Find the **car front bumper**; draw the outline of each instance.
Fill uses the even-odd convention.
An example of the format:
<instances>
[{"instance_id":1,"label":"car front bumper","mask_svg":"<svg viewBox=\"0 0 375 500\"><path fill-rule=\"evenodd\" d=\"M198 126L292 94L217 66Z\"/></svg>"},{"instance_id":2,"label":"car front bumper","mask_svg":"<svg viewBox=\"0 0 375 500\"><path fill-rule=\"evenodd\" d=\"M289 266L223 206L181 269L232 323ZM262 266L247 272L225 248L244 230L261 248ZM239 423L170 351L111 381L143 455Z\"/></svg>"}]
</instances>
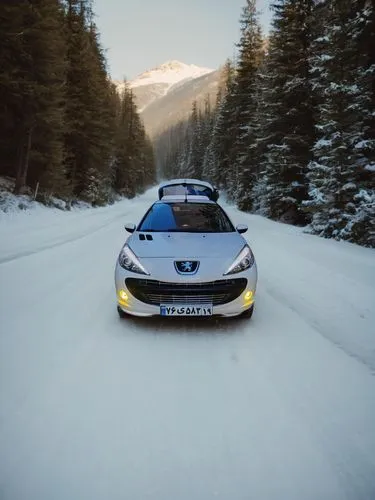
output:
<instances>
[{"instance_id":1,"label":"car front bumper","mask_svg":"<svg viewBox=\"0 0 375 500\"><path fill-rule=\"evenodd\" d=\"M155 305L141 301L133 295L126 283L127 278L149 279L154 281L154 276L144 276L129 272L124 269L117 263L115 273L115 278L116 294L118 305L125 313L132 315L141 317L160 316L160 304ZM257 272L256 263L250 269L229 277L227 276L214 277L210 280L204 280L203 283L224 280L227 278L245 278L247 283L243 291L235 298L229 302L217 305L214 304L212 310L214 316L223 316L225 317L238 316L254 305L257 281ZM174 283L175 281L163 279L163 282L167 282ZM201 283L199 279L195 279L193 283ZM190 304L197 304L192 298ZM185 304L190 305L187 300Z\"/></svg>"}]
</instances>

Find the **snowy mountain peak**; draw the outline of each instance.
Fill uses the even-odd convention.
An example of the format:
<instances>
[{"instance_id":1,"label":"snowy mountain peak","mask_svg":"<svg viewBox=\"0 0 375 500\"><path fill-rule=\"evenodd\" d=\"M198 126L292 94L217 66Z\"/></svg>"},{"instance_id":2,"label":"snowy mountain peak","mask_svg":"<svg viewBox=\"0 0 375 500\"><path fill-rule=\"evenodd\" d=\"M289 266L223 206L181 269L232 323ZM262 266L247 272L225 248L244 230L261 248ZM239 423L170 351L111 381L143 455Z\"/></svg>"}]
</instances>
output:
<instances>
[{"instance_id":1,"label":"snowy mountain peak","mask_svg":"<svg viewBox=\"0 0 375 500\"><path fill-rule=\"evenodd\" d=\"M146 71L138 76L133 80L128 82L129 86L134 90L134 94L139 112L143 113L147 107L156 101L166 96L169 92L174 90L179 87L194 81L196 79L216 72L214 70L192 64L188 64L175 60L169 60L162 64ZM124 86L123 82L115 82L120 92Z\"/></svg>"},{"instance_id":2,"label":"snowy mountain peak","mask_svg":"<svg viewBox=\"0 0 375 500\"><path fill-rule=\"evenodd\" d=\"M169 70L175 71L179 71L187 67L188 65L177 60L172 60L166 62L155 68L153 68L154 70L171 71Z\"/></svg>"},{"instance_id":3,"label":"snowy mountain peak","mask_svg":"<svg viewBox=\"0 0 375 500\"><path fill-rule=\"evenodd\" d=\"M212 72L212 69L201 67L191 64L186 64L176 60L171 60L162 64L143 73L130 82L131 88L147 85L160 84L166 84L168 88L175 84L185 80L191 80Z\"/></svg>"}]
</instances>

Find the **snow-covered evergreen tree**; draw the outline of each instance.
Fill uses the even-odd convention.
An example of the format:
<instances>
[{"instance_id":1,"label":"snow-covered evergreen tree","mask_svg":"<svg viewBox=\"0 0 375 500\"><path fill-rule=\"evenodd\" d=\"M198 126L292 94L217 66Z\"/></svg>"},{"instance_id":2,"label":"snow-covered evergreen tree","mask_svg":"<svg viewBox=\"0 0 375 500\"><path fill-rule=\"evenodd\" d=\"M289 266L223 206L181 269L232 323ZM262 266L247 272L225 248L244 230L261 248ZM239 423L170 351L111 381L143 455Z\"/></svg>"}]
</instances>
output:
<instances>
[{"instance_id":1,"label":"snow-covered evergreen tree","mask_svg":"<svg viewBox=\"0 0 375 500\"><path fill-rule=\"evenodd\" d=\"M225 147L224 138L226 131L226 122L228 103L227 105L228 93L233 90L234 74L234 70L233 63L228 59L223 68L216 99L216 105L215 109L212 113L211 120L211 131L205 153L203 168L203 173L204 177L219 186L223 187L225 182L225 177L223 174L223 164L225 152Z\"/></svg>"},{"instance_id":2,"label":"snow-covered evergreen tree","mask_svg":"<svg viewBox=\"0 0 375 500\"><path fill-rule=\"evenodd\" d=\"M304 223L305 216L301 209L302 202L307 198L306 168L311 156L311 147L314 139L313 110L309 77L309 65L308 61L310 37L310 17L312 0L277 0L272 5L274 12L273 29L270 36L267 62L265 94L263 100L266 108L263 112L265 116L264 127L261 133L263 137L262 144L264 151L260 165L260 171L265 172L270 189L267 194L267 211L272 218L279 219L294 223Z\"/></svg>"},{"instance_id":3,"label":"snow-covered evergreen tree","mask_svg":"<svg viewBox=\"0 0 375 500\"><path fill-rule=\"evenodd\" d=\"M257 167L256 142L258 129L257 116L257 111L259 76L259 71L264 55L264 44L258 18L255 0L247 0L240 22L241 28L241 37L238 45L239 49L238 65L235 82L234 92L236 103L236 115L237 137L233 149L233 165L231 194L240 208L250 210L252 206L252 190L254 185Z\"/></svg>"},{"instance_id":4,"label":"snow-covered evergreen tree","mask_svg":"<svg viewBox=\"0 0 375 500\"><path fill-rule=\"evenodd\" d=\"M375 200L374 161L375 141L371 133L373 106L374 63L369 42L369 24L373 23L373 8L368 2L343 0L319 3L315 8L316 24L319 27L318 18L323 12L328 22L317 31L313 46L312 57L312 79L318 105L317 124L318 139L313 148L314 157L309 165L310 200L305 206L314 214L311 226L313 232L324 236L350 240L369 245L375 245L374 237L370 234L375 215Z\"/></svg>"},{"instance_id":5,"label":"snow-covered evergreen tree","mask_svg":"<svg viewBox=\"0 0 375 500\"><path fill-rule=\"evenodd\" d=\"M189 119L189 123L187 131L188 135L188 141L187 153L186 166L184 166L183 177L195 178L200 168L200 165L203 160L200 150L201 120L200 111L199 113L197 101L193 101L191 114Z\"/></svg>"}]
</instances>

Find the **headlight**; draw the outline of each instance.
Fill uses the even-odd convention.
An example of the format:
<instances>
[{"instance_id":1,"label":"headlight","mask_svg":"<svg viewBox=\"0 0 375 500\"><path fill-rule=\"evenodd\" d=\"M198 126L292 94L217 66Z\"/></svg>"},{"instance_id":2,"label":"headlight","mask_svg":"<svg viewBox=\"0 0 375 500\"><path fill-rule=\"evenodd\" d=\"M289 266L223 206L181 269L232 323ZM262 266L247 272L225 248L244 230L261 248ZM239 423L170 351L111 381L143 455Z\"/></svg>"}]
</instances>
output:
<instances>
[{"instance_id":1,"label":"headlight","mask_svg":"<svg viewBox=\"0 0 375 500\"><path fill-rule=\"evenodd\" d=\"M119 262L120 266L127 270L135 273L148 275L150 274L144 267L140 262L136 256L132 251L128 245L125 245L122 249L119 256Z\"/></svg>"},{"instance_id":2,"label":"headlight","mask_svg":"<svg viewBox=\"0 0 375 500\"><path fill-rule=\"evenodd\" d=\"M254 256L249 246L246 245L241 251L227 271L224 275L234 274L240 272L244 271L252 267L254 263Z\"/></svg>"}]
</instances>

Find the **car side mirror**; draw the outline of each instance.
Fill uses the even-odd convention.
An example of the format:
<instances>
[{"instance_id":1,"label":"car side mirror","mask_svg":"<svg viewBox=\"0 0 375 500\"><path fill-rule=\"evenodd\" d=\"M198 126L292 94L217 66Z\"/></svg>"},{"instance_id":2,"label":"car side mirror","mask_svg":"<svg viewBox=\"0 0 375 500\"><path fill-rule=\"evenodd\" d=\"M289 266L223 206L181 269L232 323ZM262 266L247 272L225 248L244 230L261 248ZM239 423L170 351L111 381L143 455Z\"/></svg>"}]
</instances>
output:
<instances>
[{"instance_id":1,"label":"car side mirror","mask_svg":"<svg viewBox=\"0 0 375 500\"><path fill-rule=\"evenodd\" d=\"M241 224L237 225L236 229L238 232L238 233L242 234L247 232L248 230L248 226L245 224Z\"/></svg>"},{"instance_id":2,"label":"car side mirror","mask_svg":"<svg viewBox=\"0 0 375 500\"><path fill-rule=\"evenodd\" d=\"M214 189L211 196L212 201L217 202L219 198L219 193L218 189L214 188Z\"/></svg>"},{"instance_id":3,"label":"car side mirror","mask_svg":"<svg viewBox=\"0 0 375 500\"><path fill-rule=\"evenodd\" d=\"M130 233L134 233L134 232L136 229L136 225L132 223L126 223L124 227L126 231Z\"/></svg>"}]
</instances>

